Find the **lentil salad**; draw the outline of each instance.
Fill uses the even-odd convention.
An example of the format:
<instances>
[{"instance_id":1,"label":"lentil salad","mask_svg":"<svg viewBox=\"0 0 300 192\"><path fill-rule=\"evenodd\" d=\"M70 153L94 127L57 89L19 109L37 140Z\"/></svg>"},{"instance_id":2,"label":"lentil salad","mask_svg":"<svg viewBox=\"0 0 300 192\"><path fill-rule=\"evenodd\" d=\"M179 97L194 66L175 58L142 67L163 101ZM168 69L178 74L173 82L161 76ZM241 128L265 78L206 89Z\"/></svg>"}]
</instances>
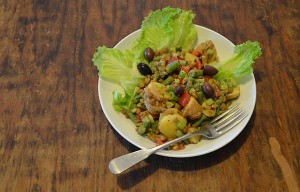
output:
<instances>
[{"instance_id":1,"label":"lentil salad","mask_svg":"<svg viewBox=\"0 0 300 192\"><path fill-rule=\"evenodd\" d=\"M133 114L131 118L135 124L138 133L159 144L183 135L189 132L197 131L203 123L225 111L228 107L233 99L238 98L240 91L239 87L234 79L229 79L226 81L219 81L213 78L219 72L211 63L217 61L217 51L212 41L208 40L198 45L195 49L188 51L183 50L179 48L171 50L166 47L158 50L153 50L150 48L146 48L144 54L146 60L149 61L149 65L140 62L137 66L141 74L145 75L144 81L139 84L139 88L134 97L135 106L129 115L128 110L122 110L122 113L129 117ZM195 136L171 146L171 150L176 150L183 149L185 144L200 142L200 136Z\"/></svg>"}]
</instances>

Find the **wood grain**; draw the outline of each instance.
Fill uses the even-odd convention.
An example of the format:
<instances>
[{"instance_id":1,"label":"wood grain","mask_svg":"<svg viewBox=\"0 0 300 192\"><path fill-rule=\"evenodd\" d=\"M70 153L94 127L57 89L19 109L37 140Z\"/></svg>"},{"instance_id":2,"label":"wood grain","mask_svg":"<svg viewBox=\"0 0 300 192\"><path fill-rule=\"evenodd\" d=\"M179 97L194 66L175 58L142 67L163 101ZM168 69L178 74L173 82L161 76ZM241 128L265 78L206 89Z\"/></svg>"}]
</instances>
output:
<instances>
[{"instance_id":1,"label":"wood grain","mask_svg":"<svg viewBox=\"0 0 300 192\"><path fill-rule=\"evenodd\" d=\"M57 0L1 0L0 6L0 191L161 191L288 191L289 187L281 168L271 150L268 138L275 138L280 146L281 152L292 172L296 182L294 190L299 192L300 168L300 70L300 37L300 2L291 0L282 1L254 0L198 1L194 0L148 1L144 0L112 1L79 0L75 1ZM166 6L177 7L194 11L196 15L194 23L207 27L220 33L236 44L251 40L260 41L264 53L254 66L257 88L257 101L255 110L246 128L236 139L221 149L207 155L191 158L181 159L153 156L118 177L110 173L107 167L110 159L137 149L117 134L107 120L99 103L97 91L98 76L97 70L93 65L91 59L97 47L101 45L112 47L124 37L140 27L142 20L149 12Z\"/></svg>"}]
</instances>

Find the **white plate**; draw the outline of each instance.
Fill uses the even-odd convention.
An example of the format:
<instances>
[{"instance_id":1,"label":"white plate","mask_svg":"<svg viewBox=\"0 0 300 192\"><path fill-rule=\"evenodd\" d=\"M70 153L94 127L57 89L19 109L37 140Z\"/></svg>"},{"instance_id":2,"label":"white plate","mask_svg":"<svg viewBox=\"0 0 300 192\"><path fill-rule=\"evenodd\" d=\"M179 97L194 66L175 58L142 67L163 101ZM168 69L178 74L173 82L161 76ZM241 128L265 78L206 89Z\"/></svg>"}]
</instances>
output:
<instances>
[{"instance_id":1,"label":"white plate","mask_svg":"<svg viewBox=\"0 0 300 192\"><path fill-rule=\"evenodd\" d=\"M168 151L162 150L156 153L157 154L163 156L180 158L197 156L206 154L216 150L222 147L234 139L244 129L250 118L253 112L256 100L256 85L254 75L250 74L244 78L239 82L241 90L241 94L238 100L249 114L245 119L229 132L222 136L213 140L207 140L203 139L197 144L188 144L184 150L176 151ZM110 123L118 133L128 141L138 147L142 149L153 147L156 145L152 141L139 135L136 131L134 123L133 123L122 114L115 111L112 105L112 92L116 90L123 92L121 87L104 79L99 78L98 86L98 90L100 102L105 115ZM235 45L223 36L207 28L195 25L197 30L199 43L208 40L212 40L216 48L220 61L224 60L232 55L234 50ZM116 48L122 50L129 48L133 41L138 37L140 30L137 30L120 41L115 47Z\"/></svg>"}]
</instances>

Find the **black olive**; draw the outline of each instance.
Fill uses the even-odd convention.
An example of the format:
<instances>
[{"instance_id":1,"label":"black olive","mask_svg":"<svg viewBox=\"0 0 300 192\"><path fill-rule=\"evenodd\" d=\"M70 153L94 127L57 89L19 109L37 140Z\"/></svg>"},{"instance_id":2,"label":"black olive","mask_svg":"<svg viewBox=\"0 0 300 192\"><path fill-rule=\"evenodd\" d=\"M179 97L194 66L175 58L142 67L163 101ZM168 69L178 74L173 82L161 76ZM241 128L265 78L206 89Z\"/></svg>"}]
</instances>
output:
<instances>
[{"instance_id":1,"label":"black olive","mask_svg":"<svg viewBox=\"0 0 300 192\"><path fill-rule=\"evenodd\" d=\"M206 75L212 76L218 73L218 70L214 67L210 65L205 65L203 70L203 74Z\"/></svg>"},{"instance_id":2,"label":"black olive","mask_svg":"<svg viewBox=\"0 0 300 192\"><path fill-rule=\"evenodd\" d=\"M149 62L151 62L153 60L154 56L154 52L152 48L146 48L144 51L144 58Z\"/></svg>"},{"instance_id":3,"label":"black olive","mask_svg":"<svg viewBox=\"0 0 300 192\"><path fill-rule=\"evenodd\" d=\"M210 84L206 82L202 87L202 91L204 94L206 98L214 98L215 96L215 92L213 88Z\"/></svg>"},{"instance_id":4,"label":"black olive","mask_svg":"<svg viewBox=\"0 0 300 192\"><path fill-rule=\"evenodd\" d=\"M175 87L174 90L175 95L179 97L184 93L185 90L186 89L182 86L179 85Z\"/></svg>"},{"instance_id":5,"label":"black olive","mask_svg":"<svg viewBox=\"0 0 300 192\"><path fill-rule=\"evenodd\" d=\"M152 71L148 65L143 63L139 63L137 66L138 69L141 74L146 76L147 75L152 75Z\"/></svg>"}]
</instances>

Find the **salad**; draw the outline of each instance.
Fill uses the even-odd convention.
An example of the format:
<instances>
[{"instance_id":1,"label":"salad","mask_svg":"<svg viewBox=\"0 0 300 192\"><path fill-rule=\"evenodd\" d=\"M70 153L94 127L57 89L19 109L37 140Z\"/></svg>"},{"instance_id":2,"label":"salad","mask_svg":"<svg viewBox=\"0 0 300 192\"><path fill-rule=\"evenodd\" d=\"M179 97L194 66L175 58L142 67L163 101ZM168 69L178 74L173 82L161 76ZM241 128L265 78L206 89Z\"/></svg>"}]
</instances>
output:
<instances>
[{"instance_id":1,"label":"salad","mask_svg":"<svg viewBox=\"0 0 300 192\"><path fill-rule=\"evenodd\" d=\"M124 90L124 95L114 90L113 95L113 106L115 110L124 114L135 123L138 133L150 139L159 144L198 129L201 124L226 110L233 99L238 98L240 90L237 83L239 78L252 72L252 65L257 57L261 55L260 43L248 41L235 47L234 55L225 62L219 62L216 49L210 39L196 46L197 34L192 21L195 15L191 12L168 7L149 14L142 23L140 36L129 49L124 52L103 46L98 48L93 58L94 63L98 68L100 77L121 85ZM172 146L173 150L182 149L187 143L196 143L200 141L200 137L194 137Z\"/></svg>"}]
</instances>

